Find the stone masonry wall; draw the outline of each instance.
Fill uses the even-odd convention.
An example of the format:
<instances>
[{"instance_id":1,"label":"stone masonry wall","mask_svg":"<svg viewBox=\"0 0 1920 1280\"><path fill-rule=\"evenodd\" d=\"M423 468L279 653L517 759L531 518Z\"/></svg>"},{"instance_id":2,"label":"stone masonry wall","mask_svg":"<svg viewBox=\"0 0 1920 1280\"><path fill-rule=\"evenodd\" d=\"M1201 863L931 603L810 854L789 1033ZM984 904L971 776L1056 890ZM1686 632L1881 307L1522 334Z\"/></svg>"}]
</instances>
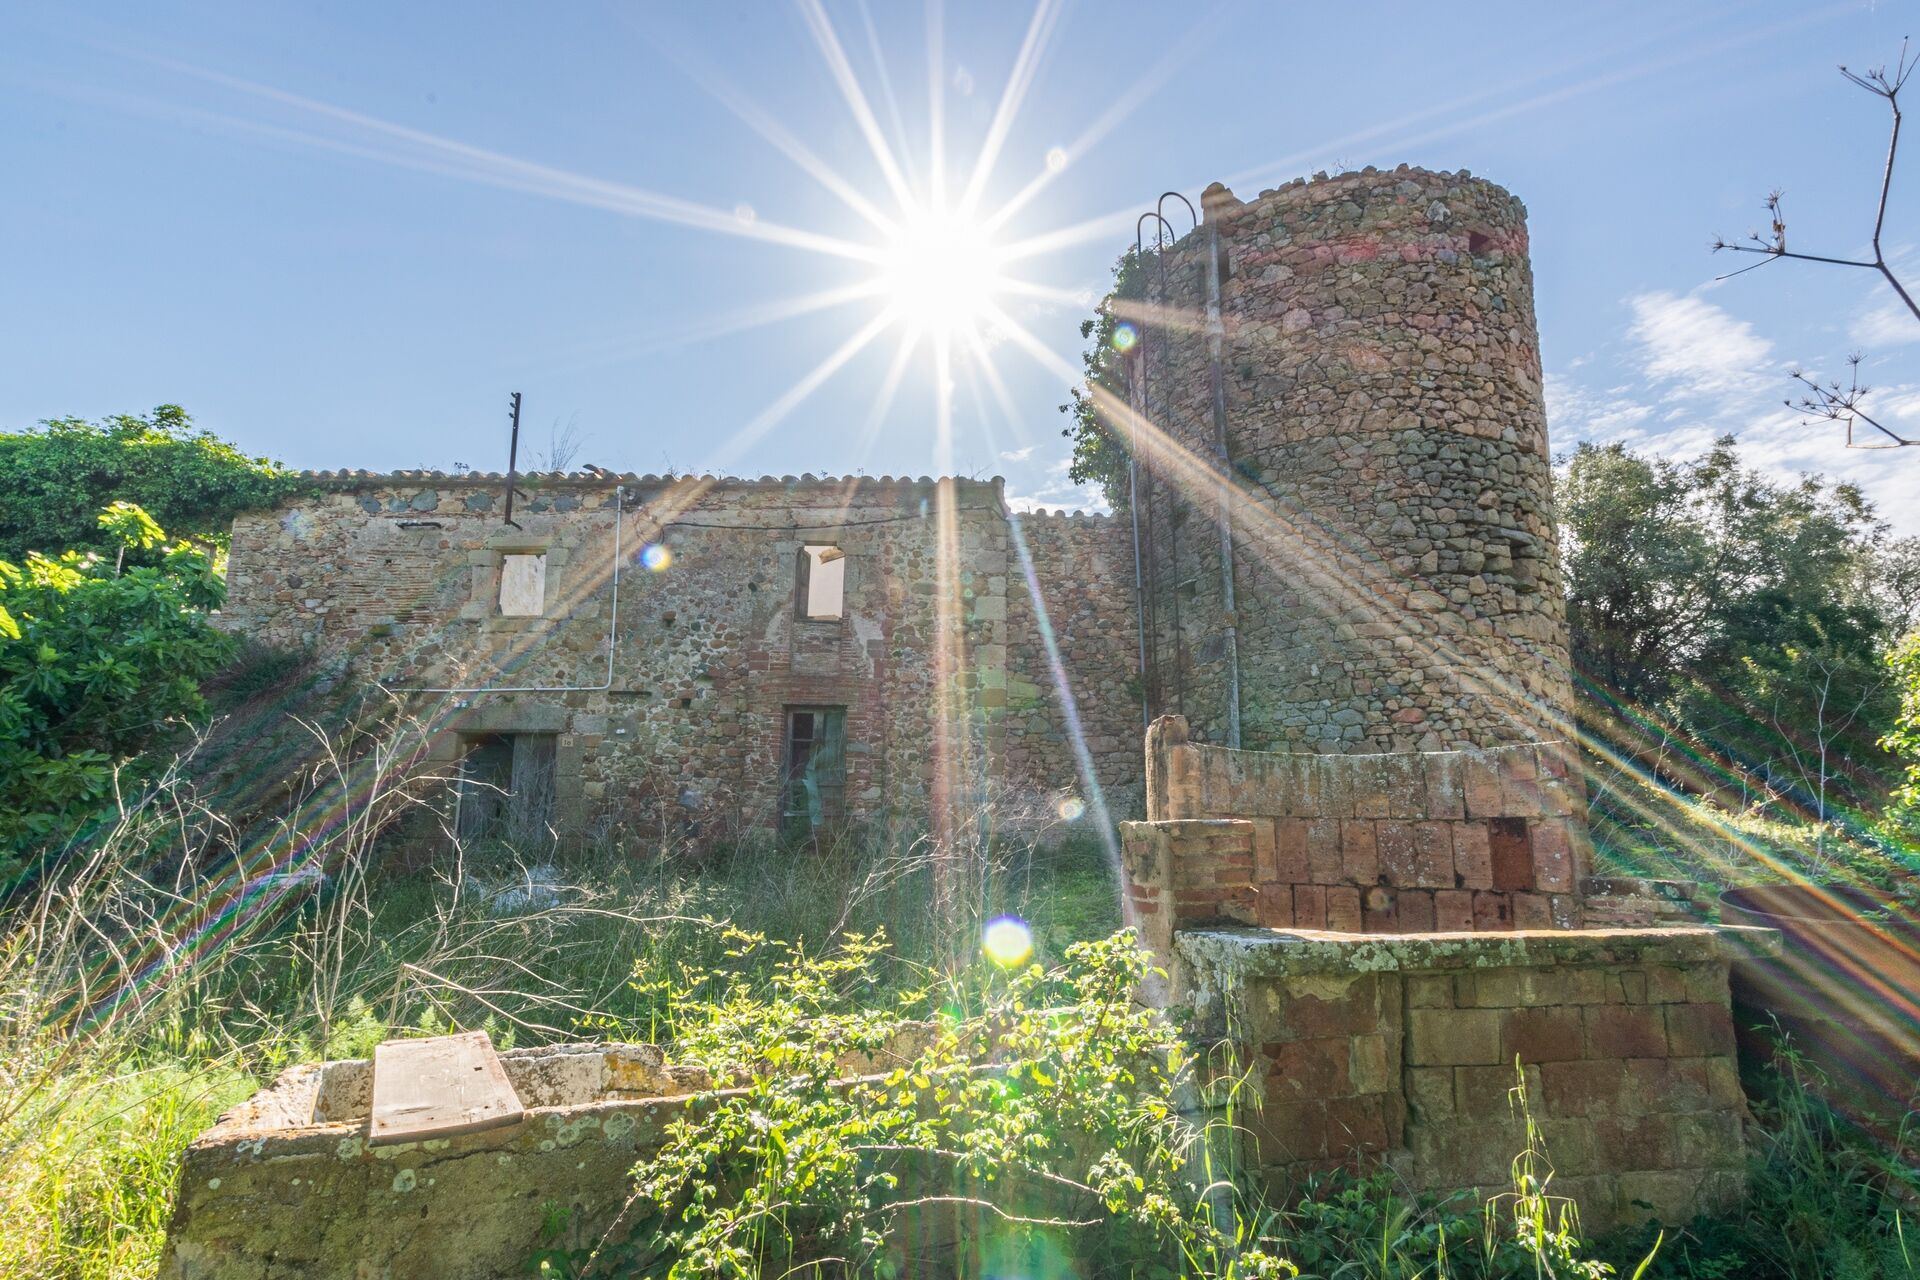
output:
<instances>
[{"instance_id":1,"label":"stone masonry wall","mask_svg":"<svg viewBox=\"0 0 1920 1280\"><path fill-rule=\"evenodd\" d=\"M514 529L502 523L500 476L319 475L317 495L236 519L224 624L266 642L349 658L358 677L410 692L414 707L442 731L440 755L451 760L476 733L556 734L559 825L570 832L671 829L700 839L776 822L787 707L846 707L846 818L927 822L938 794L956 800L992 792L1018 810L1053 813L1059 797L1088 791L1087 766L1119 815L1137 811L1139 760L1116 728L1129 714L1111 695L1133 676L1130 601L1102 590L1120 572L1111 520L1050 518L1026 521L1027 554L1073 683L1090 752L1083 762L1045 657L1025 563L1015 554L998 482L522 476ZM844 616L828 622L796 617L796 558L805 543L831 543L846 552ZM544 615L500 617L497 594L503 556L536 552L547 557Z\"/></svg>"},{"instance_id":2,"label":"stone masonry wall","mask_svg":"<svg viewBox=\"0 0 1920 1280\"><path fill-rule=\"evenodd\" d=\"M1205 221L1219 232L1226 460L1218 459L1207 343L1207 224L1143 268L1149 294L1139 312L1146 383L1147 538L1151 546L1154 714L1185 714L1199 740L1225 744L1229 622L1236 628L1244 747L1345 752L1485 746L1568 737L1571 694L1525 212L1518 199L1482 179L1406 168L1299 180L1244 203L1217 185L1203 197ZM1231 479L1236 614L1224 608L1216 482Z\"/></svg>"},{"instance_id":3,"label":"stone masonry wall","mask_svg":"<svg viewBox=\"0 0 1920 1280\"><path fill-rule=\"evenodd\" d=\"M1554 1192L1578 1201L1585 1230L1601 1232L1653 1216L1671 1224L1737 1202L1743 1190L1745 1101L1738 1082L1728 990L1729 945L1708 929L1518 934L1506 941L1438 936L1362 939L1312 932L1195 931L1182 935L1179 947L1203 1024L1230 1030L1259 1088L1258 1104L1247 1119L1249 1160L1282 1195L1316 1170L1389 1161L1418 1189L1476 1188L1484 1195L1511 1189L1510 1162L1526 1145L1525 1119L1513 1090L1524 1082L1526 1112L1538 1123Z\"/></svg>"},{"instance_id":4,"label":"stone masonry wall","mask_svg":"<svg viewBox=\"0 0 1920 1280\"><path fill-rule=\"evenodd\" d=\"M1142 768L1137 626L1132 585L1133 559L1128 525L1111 518L1076 515L1027 515L1012 517L1013 562L1009 592L1008 698L1001 766L1008 776L1048 779L1062 792L1071 792L1115 821L1141 813ZM1026 581L1019 552L1023 546L1034 576ZM1082 783L1090 771L1096 796ZM1062 681L1071 695L1071 703L1060 694Z\"/></svg>"},{"instance_id":5,"label":"stone masonry wall","mask_svg":"<svg viewBox=\"0 0 1920 1280\"><path fill-rule=\"evenodd\" d=\"M1582 924L1581 888L1592 862L1578 774L1563 747L1524 745L1487 749L1359 755L1235 751L1188 742L1184 721L1170 716L1155 723L1148 736L1149 826L1195 819L1246 818L1251 858L1216 853L1199 859L1194 870L1218 891L1245 895L1225 917L1251 924L1373 933L1569 928Z\"/></svg>"}]
</instances>

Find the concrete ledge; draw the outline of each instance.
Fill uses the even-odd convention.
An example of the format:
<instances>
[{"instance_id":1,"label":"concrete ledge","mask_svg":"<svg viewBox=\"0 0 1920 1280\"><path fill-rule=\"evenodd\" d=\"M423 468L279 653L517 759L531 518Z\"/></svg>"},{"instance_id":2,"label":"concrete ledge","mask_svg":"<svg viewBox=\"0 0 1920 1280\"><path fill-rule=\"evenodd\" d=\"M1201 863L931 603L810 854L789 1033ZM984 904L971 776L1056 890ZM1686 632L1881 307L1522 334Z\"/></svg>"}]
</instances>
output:
<instances>
[{"instance_id":1,"label":"concrete ledge","mask_svg":"<svg viewBox=\"0 0 1920 1280\"><path fill-rule=\"evenodd\" d=\"M1781 944L1777 931L1744 927L1681 927L1375 935L1300 929L1203 928L1180 931L1173 943L1182 960L1198 969L1245 978L1307 976L1324 974L1423 973L1500 968L1631 964L1651 960L1663 963L1722 962L1778 953Z\"/></svg>"}]
</instances>

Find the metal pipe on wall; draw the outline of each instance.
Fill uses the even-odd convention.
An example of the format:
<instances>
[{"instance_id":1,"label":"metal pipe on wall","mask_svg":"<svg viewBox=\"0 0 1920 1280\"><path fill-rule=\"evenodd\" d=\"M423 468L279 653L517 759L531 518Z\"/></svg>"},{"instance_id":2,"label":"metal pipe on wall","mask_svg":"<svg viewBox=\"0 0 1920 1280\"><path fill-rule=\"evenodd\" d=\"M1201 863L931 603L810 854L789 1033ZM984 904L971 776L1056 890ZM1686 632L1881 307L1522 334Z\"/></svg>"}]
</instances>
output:
<instances>
[{"instance_id":1,"label":"metal pipe on wall","mask_svg":"<svg viewBox=\"0 0 1920 1280\"><path fill-rule=\"evenodd\" d=\"M1218 458L1218 515L1225 655L1228 664L1227 725L1227 747L1238 749L1241 745L1240 675L1237 646L1237 613L1232 524L1233 483L1227 433L1223 361L1222 285L1217 210L1210 210L1206 223L1206 281L1207 285L1206 328L1212 408Z\"/></svg>"}]
</instances>

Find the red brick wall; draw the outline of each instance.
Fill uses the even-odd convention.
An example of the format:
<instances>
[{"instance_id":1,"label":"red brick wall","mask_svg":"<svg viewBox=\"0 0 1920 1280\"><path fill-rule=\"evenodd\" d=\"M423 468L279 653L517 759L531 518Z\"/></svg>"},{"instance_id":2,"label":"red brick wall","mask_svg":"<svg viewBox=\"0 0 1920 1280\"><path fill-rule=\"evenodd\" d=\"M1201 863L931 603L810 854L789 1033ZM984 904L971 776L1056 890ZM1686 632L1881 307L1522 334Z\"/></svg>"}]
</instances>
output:
<instances>
[{"instance_id":1,"label":"red brick wall","mask_svg":"<svg viewBox=\"0 0 1920 1280\"><path fill-rule=\"evenodd\" d=\"M1455 932L1578 927L1581 921L1578 887L1592 862L1579 779L1563 746L1527 744L1496 748L1362 755L1233 751L1186 741L1185 722L1171 716L1156 723L1148 739L1150 819L1243 818L1252 823L1255 922L1263 925L1375 933Z\"/></svg>"}]
</instances>

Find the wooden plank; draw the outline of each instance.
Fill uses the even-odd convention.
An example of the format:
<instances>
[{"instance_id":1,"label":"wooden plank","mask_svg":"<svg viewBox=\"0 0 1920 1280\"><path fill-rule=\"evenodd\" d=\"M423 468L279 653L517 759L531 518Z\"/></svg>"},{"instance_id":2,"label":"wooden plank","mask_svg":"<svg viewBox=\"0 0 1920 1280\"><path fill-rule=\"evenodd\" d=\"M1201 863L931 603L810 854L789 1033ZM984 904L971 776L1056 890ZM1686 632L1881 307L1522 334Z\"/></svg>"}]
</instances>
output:
<instances>
[{"instance_id":1,"label":"wooden plank","mask_svg":"<svg viewBox=\"0 0 1920 1280\"><path fill-rule=\"evenodd\" d=\"M369 1145L387 1144L477 1132L516 1123L524 1116L523 1108L484 1030L449 1036L388 1041L375 1047Z\"/></svg>"}]
</instances>

